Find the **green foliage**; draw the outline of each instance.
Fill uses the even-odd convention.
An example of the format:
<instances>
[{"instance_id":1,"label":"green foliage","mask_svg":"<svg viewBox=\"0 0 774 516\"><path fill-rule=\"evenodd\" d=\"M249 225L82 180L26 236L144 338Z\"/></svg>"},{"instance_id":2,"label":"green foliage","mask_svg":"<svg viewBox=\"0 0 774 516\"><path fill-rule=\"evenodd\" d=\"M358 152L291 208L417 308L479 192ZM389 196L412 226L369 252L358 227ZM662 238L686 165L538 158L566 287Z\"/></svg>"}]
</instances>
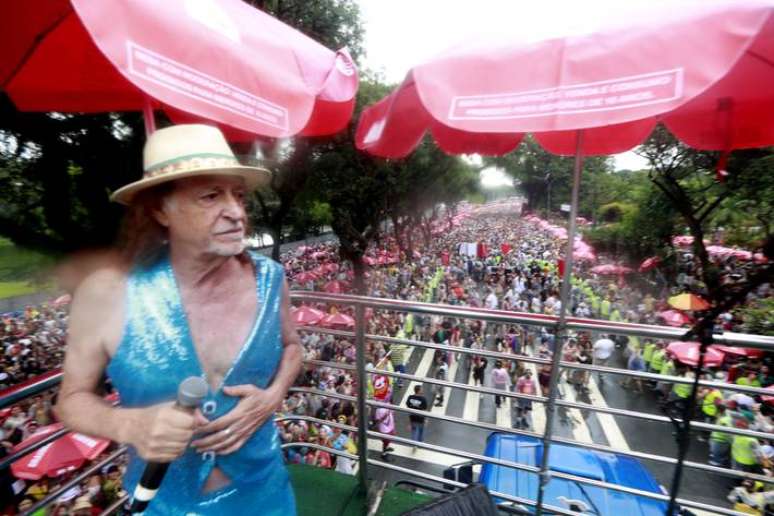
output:
<instances>
[{"instance_id":1,"label":"green foliage","mask_svg":"<svg viewBox=\"0 0 774 516\"><path fill-rule=\"evenodd\" d=\"M574 164L574 158L554 155L541 148L535 140L527 136L515 151L504 156L483 158L486 166L492 165L501 167L516 180L517 187L526 197L528 209L535 210L548 208L553 212L557 212L561 204L565 204L570 202ZM590 216L594 205L599 204L593 198L600 188L587 188L586 181L596 181L595 176L609 174L612 170L612 160L608 157L587 157L584 162L581 191L583 196L588 196L589 200L581 199L581 215ZM614 199L604 201L609 202Z\"/></svg>"},{"instance_id":2,"label":"green foliage","mask_svg":"<svg viewBox=\"0 0 774 516\"><path fill-rule=\"evenodd\" d=\"M625 215L630 215L637 209L634 205L618 202L613 202L604 205L599 208L598 217L602 222L606 223L621 222Z\"/></svg>"},{"instance_id":3,"label":"green foliage","mask_svg":"<svg viewBox=\"0 0 774 516\"><path fill-rule=\"evenodd\" d=\"M743 325L745 332L760 335L774 336L774 298L761 299L754 303L743 307L738 310L741 314L744 322Z\"/></svg>"}]
</instances>

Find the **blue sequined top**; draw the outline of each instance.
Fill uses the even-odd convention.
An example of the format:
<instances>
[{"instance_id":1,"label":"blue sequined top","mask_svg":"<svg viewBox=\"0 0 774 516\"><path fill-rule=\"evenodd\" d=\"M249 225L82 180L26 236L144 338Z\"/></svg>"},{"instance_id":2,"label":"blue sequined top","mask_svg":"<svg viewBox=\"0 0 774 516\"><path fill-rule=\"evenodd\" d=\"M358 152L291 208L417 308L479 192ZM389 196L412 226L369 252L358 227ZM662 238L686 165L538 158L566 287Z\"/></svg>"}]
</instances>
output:
<instances>
[{"instance_id":1,"label":"blue sequined top","mask_svg":"<svg viewBox=\"0 0 774 516\"><path fill-rule=\"evenodd\" d=\"M166 254L149 266L136 267L128 277L125 302L125 325L122 339L107 368L108 375L119 393L123 407L143 407L175 399L179 384L188 376L206 377L196 354L178 287L169 258ZM283 462L278 435L273 421L269 418L239 450L229 455L199 454L192 448L171 464L159 490L144 514L236 514L295 515L294 497ZM236 405L238 398L227 396L221 391L224 385L253 384L263 389L270 384L278 368L283 351L280 317L284 271L279 264L256 253L249 253L255 269L258 312L251 332L217 391L208 393L201 411L212 420L224 415ZM125 489L131 494L146 464L130 447L130 462L124 478ZM232 481L227 487L206 493L201 492L205 482L216 465Z\"/></svg>"}]
</instances>

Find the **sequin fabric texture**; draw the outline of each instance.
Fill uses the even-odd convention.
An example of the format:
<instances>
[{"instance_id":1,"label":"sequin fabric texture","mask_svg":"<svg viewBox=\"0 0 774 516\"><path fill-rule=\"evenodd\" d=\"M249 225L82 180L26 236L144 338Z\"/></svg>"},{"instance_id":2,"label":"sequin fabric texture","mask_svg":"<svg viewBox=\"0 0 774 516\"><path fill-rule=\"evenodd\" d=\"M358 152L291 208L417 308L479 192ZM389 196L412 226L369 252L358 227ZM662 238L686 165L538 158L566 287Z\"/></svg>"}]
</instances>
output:
<instances>
[{"instance_id":1,"label":"sequin fabric texture","mask_svg":"<svg viewBox=\"0 0 774 516\"><path fill-rule=\"evenodd\" d=\"M106 370L120 395L123 407L142 407L175 399L178 386L189 375L206 378L195 351L180 293L167 253L152 265L135 268L128 277L125 304L126 317L123 337ZM144 514L151 515L183 514L192 515L256 514L274 516L295 515L295 501L285 467L275 426L270 419L260 427L238 452L228 455L199 454L191 448L170 466L158 493ZM202 412L212 421L234 408L238 399L222 393L224 385L253 384L263 389L269 385L279 365L283 349L280 319L283 271L280 265L256 253L249 253L255 269L258 312L251 332L217 391L210 391L202 406ZM124 478L124 489L132 493L145 464L130 447L130 463ZM202 487L216 465L232 480L229 486L203 494Z\"/></svg>"}]
</instances>

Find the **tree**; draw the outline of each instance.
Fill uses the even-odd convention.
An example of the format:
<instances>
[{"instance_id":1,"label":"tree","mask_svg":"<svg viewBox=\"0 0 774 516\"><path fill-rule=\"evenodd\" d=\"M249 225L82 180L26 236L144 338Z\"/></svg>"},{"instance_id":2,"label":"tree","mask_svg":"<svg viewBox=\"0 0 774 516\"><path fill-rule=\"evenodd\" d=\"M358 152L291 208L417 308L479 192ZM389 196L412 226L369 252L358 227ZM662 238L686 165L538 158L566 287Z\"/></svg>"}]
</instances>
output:
<instances>
[{"instance_id":1,"label":"tree","mask_svg":"<svg viewBox=\"0 0 774 516\"><path fill-rule=\"evenodd\" d=\"M304 191L313 172L317 151L332 139L296 137L286 147L279 141L259 142L263 157L268 158L267 164L273 173L269 191L255 193L256 209L252 211L253 225L267 229L273 239L272 258L279 261L281 245L285 237L284 227L295 222L288 217L299 211L294 209L294 202ZM329 48L336 50L346 47L356 62L363 53L363 39L364 33L358 4L350 0L330 0L311 2L299 0L245 0L250 4L273 15L280 20L297 29Z\"/></svg>"},{"instance_id":2,"label":"tree","mask_svg":"<svg viewBox=\"0 0 774 516\"><path fill-rule=\"evenodd\" d=\"M517 186L525 196L529 210L544 209L548 212L558 211L559 205L570 203L574 162L574 158L554 155L542 149L534 139L527 135L516 150L504 156L483 158L486 166L492 165L500 167L515 179ZM612 161L607 157L589 157L584 160L583 180L612 171ZM592 195L593 189L581 188L584 197ZM589 204L581 198L581 206ZM581 211L581 214L590 215Z\"/></svg>"},{"instance_id":3,"label":"tree","mask_svg":"<svg viewBox=\"0 0 774 516\"><path fill-rule=\"evenodd\" d=\"M0 162L0 184L12 186L2 190L3 202L0 211L0 232L20 244L42 248L68 251L85 246L108 245L114 241L121 216L121 208L109 202L108 193L135 179L141 167L144 132L141 116L136 113L119 113L92 115L71 115L18 112L6 96L0 95ZM358 4L349 0L323 0L311 3L298 0L248 1L335 50L346 46L356 60L362 54L363 31ZM283 157L282 162L276 162L272 193L265 197L265 210L260 210L259 225L273 229L272 234L281 235L284 222L296 197L303 189L309 173L310 152L315 143L312 139L297 138L290 147L291 155L283 156L281 142L268 142L265 146L270 158ZM275 238L277 256L282 238Z\"/></svg>"}]
</instances>

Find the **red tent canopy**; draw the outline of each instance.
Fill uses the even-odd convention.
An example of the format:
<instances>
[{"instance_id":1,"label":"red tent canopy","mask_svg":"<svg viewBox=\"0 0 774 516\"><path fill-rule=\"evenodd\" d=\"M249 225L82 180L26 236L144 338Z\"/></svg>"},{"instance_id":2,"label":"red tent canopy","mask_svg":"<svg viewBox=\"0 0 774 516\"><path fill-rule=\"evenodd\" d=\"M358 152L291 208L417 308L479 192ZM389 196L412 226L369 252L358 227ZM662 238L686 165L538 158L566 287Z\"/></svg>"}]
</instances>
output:
<instances>
[{"instance_id":1,"label":"red tent canopy","mask_svg":"<svg viewBox=\"0 0 774 516\"><path fill-rule=\"evenodd\" d=\"M646 272L655 268L661 263L661 259L657 256L653 256L646 259L641 263L638 269L639 272Z\"/></svg>"},{"instance_id":2,"label":"red tent canopy","mask_svg":"<svg viewBox=\"0 0 774 516\"><path fill-rule=\"evenodd\" d=\"M353 318L347 315L340 312L325 316L321 322L322 326L333 328L339 327L348 328L354 328L355 322Z\"/></svg>"},{"instance_id":3,"label":"red tent canopy","mask_svg":"<svg viewBox=\"0 0 774 516\"><path fill-rule=\"evenodd\" d=\"M761 349L719 345L712 345L711 347L728 355L733 355L733 356L757 359L763 358L765 352Z\"/></svg>"},{"instance_id":4,"label":"red tent canopy","mask_svg":"<svg viewBox=\"0 0 774 516\"><path fill-rule=\"evenodd\" d=\"M659 318L663 320L667 325L677 327L683 326L689 324L693 322L692 318L686 314L677 310L665 310L657 314Z\"/></svg>"},{"instance_id":5,"label":"red tent canopy","mask_svg":"<svg viewBox=\"0 0 774 516\"><path fill-rule=\"evenodd\" d=\"M673 341L667 346L667 350L675 355L676 359L680 362L687 365L694 366L698 363L700 344L696 342ZM723 362L725 354L717 349L709 346L705 355L704 361L704 365L708 367L719 367Z\"/></svg>"},{"instance_id":6,"label":"red tent canopy","mask_svg":"<svg viewBox=\"0 0 774 516\"><path fill-rule=\"evenodd\" d=\"M147 96L152 98L176 120L208 119L247 133L281 138L296 134L318 135L335 133L345 127L351 115L358 81L356 68L346 51L332 52L305 35L240 0L211 0L206 2L139 0L32 0L20 2L4 2L0 12L0 45L3 49L3 59L0 63L0 84L20 110L74 112L134 111L144 109Z\"/></svg>"},{"instance_id":7,"label":"red tent canopy","mask_svg":"<svg viewBox=\"0 0 774 516\"><path fill-rule=\"evenodd\" d=\"M292 315L293 319L295 323L304 326L309 326L318 324L325 316L324 312L302 304Z\"/></svg>"},{"instance_id":8,"label":"red tent canopy","mask_svg":"<svg viewBox=\"0 0 774 516\"><path fill-rule=\"evenodd\" d=\"M96 438L73 432L69 432L60 438L26 455L12 464L10 469L17 478L36 480L46 476L53 478L81 467L86 460L93 460L103 452L109 445L110 441L106 439ZM19 451L62 429L63 423L55 423L41 428L25 440L14 447L13 452Z\"/></svg>"},{"instance_id":9,"label":"red tent canopy","mask_svg":"<svg viewBox=\"0 0 774 516\"><path fill-rule=\"evenodd\" d=\"M602 265L596 266L590 269L592 273L600 275L618 275L627 274L633 272L633 270L627 267L619 265L613 264Z\"/></svg>"}]
</instances>

